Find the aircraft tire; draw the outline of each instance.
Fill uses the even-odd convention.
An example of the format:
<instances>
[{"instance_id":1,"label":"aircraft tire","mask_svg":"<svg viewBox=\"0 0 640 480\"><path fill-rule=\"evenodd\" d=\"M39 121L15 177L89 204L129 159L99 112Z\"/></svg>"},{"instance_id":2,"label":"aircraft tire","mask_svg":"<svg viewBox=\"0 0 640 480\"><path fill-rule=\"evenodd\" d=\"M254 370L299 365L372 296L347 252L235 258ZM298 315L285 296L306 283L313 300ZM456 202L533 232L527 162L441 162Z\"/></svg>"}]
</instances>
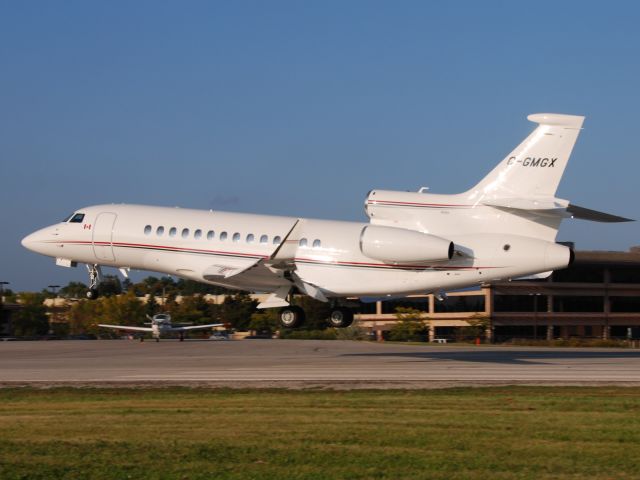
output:
<instances>
[{"instance_id":1,"label":"aircraft tire","mask_svg":"<svg viewBox=\"0 0 640 480\"><path fill-rule=\"evenodd\" d=\"M93 288L86 292L86 295L87 299L92 300L94 300L98 298L99 297L99 293L97 289Z\"/></svg>"},{"instance_id":2,"label":"aircraft tire","mask_svg":"<svg viewBox=\"0 0 640 480\"><path fill-rule=\"evenodd\" d=\"M332 309L329 317L328 322L331 327L338 328L345 328L349 326L353 323L353 312L349 308L343 307L339 307Z\"/></svg>"},{"instance_id":3,"label":"aircraft tire","mask_svg":"<svg viewBox=\"0 0 640 480\"><path fill-rule=\"evenodd\" d=\"M280 325L285 328L295 328L301 326L304 322L305 316L304 311L302 308L295 306L287 306L289 307L284 307L280 310L279 315Z\"/></svg>"}]
</instances>

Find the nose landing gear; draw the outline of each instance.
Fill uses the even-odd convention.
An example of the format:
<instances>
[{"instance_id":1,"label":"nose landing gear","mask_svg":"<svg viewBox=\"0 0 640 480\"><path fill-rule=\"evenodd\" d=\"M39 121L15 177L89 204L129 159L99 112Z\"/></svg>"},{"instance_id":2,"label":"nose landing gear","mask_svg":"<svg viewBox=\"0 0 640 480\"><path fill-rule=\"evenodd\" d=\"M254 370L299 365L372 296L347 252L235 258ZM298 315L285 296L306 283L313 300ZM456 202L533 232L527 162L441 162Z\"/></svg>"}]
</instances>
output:
<instances>
[{"instance_id":1,"label":"nose landing gear","mask_svg":"<svg viewBox=\"0 0 640 480\"><path fill-rule=\"evenodd\" d=\"M91 300L97 299L99 295L98 288L99 285L102 280L102 273L100 265L95 264L93 265L87 265L89 276L89 289L86 293L86 297Z\"/></svg>"}]
</instances>

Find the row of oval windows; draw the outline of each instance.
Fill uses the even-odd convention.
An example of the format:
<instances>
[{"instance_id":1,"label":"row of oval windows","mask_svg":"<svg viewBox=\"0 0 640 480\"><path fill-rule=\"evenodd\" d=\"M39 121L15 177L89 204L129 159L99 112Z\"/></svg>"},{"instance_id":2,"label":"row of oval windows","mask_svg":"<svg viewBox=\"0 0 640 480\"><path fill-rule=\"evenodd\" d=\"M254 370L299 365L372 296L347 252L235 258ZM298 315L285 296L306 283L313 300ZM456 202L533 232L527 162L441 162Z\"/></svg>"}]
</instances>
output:
<instances>
[{"instance_id":1,"label":"row of oval windows","mask_svg":"<svg viewBox=\"0 0 640 480\"><path fill-rule=\"evenodd\" d=\"M246 235L245 242L250 244L255 243L255 235L250 233ZM269 244L269 236L264 234L260 236L259 243L262 244ZM156 229L156 236L164 236L165 228L159 225ZM181 237L187 239L190 235L190 230L187 228L183 228L181 232ZM200 239L203 235L203 231L199 229L196 229L193 234L194 239ZM144 235L151 235L153 230L152 225L146 225L144 229ZM241 241L241 234L237 232L231 237L233 242L237 243ZM226 241L228 237L228 233L224 231L219 234L219 241ZM174 238L177 234L177 227L173 227L169 229L169 236ZM206 236L207 240L213 240L215 237L215 233L213 230L209 230ZM308 240L305 238L301 238L299 242L300 246L304 247L308 246ZM312 244L313 248L317 248L321 247L321 242L319 239L315 239ZM281 243L281 236L274 236L272 243L276 245Z\"/></svg>"}]
</instances>

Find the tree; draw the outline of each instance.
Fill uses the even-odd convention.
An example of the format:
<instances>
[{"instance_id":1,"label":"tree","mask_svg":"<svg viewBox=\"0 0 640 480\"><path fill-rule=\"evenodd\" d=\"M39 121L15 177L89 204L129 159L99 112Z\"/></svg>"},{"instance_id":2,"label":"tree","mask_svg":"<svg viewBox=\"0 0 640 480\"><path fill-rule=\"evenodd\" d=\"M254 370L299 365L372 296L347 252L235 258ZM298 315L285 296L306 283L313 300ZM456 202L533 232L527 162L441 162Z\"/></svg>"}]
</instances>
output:
<instances>
[{"instance_id":1,"label":"tree","mask_svg":"<svg viewBox=\"0 0 640 480\"><path fill-rule=\"evenodd\" d=\"M245 331L249 328L249 324L251 320L251 314L256 310L257 302L250 297L248 293L241 292L231 296L227 296L220 307L219 314L220 321L224 323L230 323L236 330Z\"/></svg>"},{"instance_id":2,"label":"tree","mask_svg":"<svg viewBox=\"0 0 640 480\"><path fill-rule=\"evenodd\" d=\"M251 315L251 319L248 326L248 329L260 333L266 333L271 334L278 330L279 326L279 321L278 310L274 308L269 309L257 310Z\"/></svg>"},{"instance_id":3,"label":"tree","mask_svg":"<svg viewBox=\"0 0 640 480\"><path fill-rule=\"evenodd\" d=\"M160 307L156 299L155 295L152 292L147 298L147 300L145 306L145 315L147 315L153 317L160 309Z\"/></svg>"},{"instance_id":4,"label":"tree","mask_svg":"<svg viewBox=\"0 0 640 480\"><path fill-rule=\"evenodd\" d=\"M124 325L143 325L146 319L145 312L145 307L141 301L135 296L133 292L129 292L126 294L99 299L100 306L96 323L102 323Z\"/></svg>"},{"instance_id":5,"label":"tree","mask_svg":"<svg viewBox=\"0 0 640 480\"><path fill-rule=\"evenodd\" d=\"M172 321L175 323L180 323L203 324L212 323L213 313L212 305L207 302L201 295L195 295L193 296L183 296L182 300L179 304L175 304L171 310Z\"/></svg>"},{"instance_id":6,"label":"tree","mask_svg":"<svg viewBox=\"0 0 640 480\"><path fill-rule=\"evenodd\" d=\"M118 277L114 275L105 275L102 280L98 286L99 291L101 296L108 297L121 294L122 292L122 286L120 281Z\"/></svg>"},{"instance_id":7,"label":"tree","mask_svg":"<svg viewBox=\"0 0 640 480\"><path fill-rule=\"evenodd\" d=\"M87 285L81 282L75 281L71 281L65 286L60 289L59 293L60 297L77 299L84 298L88 289Z\"/></svg>"},{"instance_id":8,"label":"tree","mask_svg":"<svg viewBox=\"0 0 640 480\"><path fill-rule=\"evenodd\" d=\"M88 300L84 299L74 303L67 314L67 320L69 327L69 332L71 335L90 334L88 333L94 334L99 333L99 329L97 326L97 319L100 313L103 299L95 300Z\"/></svg>"},{"instance_id":9,"label":"tree","mask_svg":"<svg viewBox=\"0 0 640 480\"><path fill-rule=\"evenodd\" d=\"M459 330L459 336L462 338L486 338L487 331L490 326L491 318L482 313L476 313L470 318L466 320L469 326L463 327Z\"/></svg>"},{"instance_id":10,"label":"tree","mask_svg":"<svg viewBox=\"0 0 640 480\"><path fill-rule=\"evenodd\" d=\"M423 312L414 308L406 307L396 307L396 317L397 321L390 331L389 339L393 341L424 341L428 339L428 327L422 319Z\"/></svg>"},{"instance_id":11,"label":"tree","mask_svg":"<svg viewBox=\"0 0 640 480\"><path fill-rule=\"evenodd\" d=\"M15 314L13 318L14 328L16 336L27 336L44 335L48 333L49 329L49 323L45 306L43 305L44 295L40 293L20 293L20 299L22 306Z\"/></svg>"}]
</instances>

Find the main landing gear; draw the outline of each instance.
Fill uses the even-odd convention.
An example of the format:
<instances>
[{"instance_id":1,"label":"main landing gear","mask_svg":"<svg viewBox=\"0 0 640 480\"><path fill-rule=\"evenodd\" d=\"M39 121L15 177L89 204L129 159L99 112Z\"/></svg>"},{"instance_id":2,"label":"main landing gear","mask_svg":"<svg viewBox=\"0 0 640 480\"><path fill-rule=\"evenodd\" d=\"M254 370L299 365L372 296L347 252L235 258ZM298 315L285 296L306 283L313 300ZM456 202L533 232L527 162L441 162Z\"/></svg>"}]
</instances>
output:
<instances>
[{"instance_id":1,"label":"main landing gear","mask_svg":"<svg viewBox=\"0 0 640 480\"><path fill-rule=\"evenodd\" d=\"M89 276L89 289L86 293L86 297L91 300L97 299L99 295L98 287L102 279L102 273L100 265L95 264L93 265L87 265Z\"/></svg>"},{"instance_id":2,"label":"main landing gear","mask_svg":"<svg viewBox=\"0 0 640 480\"><path fill-rule=\"evenodd\" d=\"M288 306L280 309L279 314L280 325L285 328L294 328L299 327L305 322L305 313L303 309L297 306ZM327 323L332 327L337 328L345 328L349 326L353 323L353 313L349 308L343 307L332 307Z\"/></svg>"}]
</instances>

